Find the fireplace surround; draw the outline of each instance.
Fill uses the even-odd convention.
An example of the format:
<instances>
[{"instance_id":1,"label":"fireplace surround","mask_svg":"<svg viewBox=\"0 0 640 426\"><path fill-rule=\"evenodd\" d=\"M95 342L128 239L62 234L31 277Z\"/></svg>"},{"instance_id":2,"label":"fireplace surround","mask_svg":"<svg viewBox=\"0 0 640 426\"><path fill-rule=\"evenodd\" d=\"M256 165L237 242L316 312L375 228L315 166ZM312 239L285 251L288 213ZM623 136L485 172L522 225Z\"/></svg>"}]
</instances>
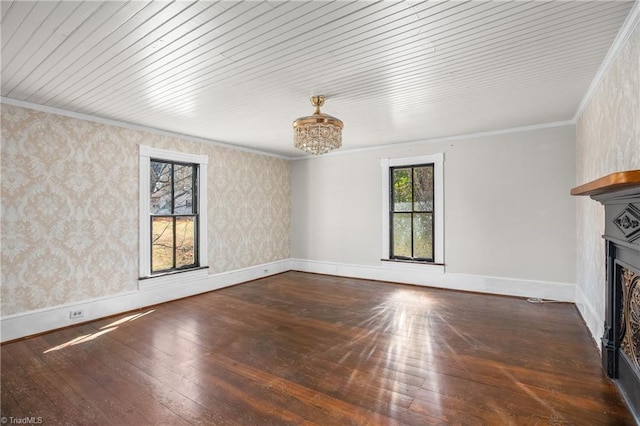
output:
<instances>
[{"instance_id":1,"label":"fireplace surround","mask_svg":"<svg viewBox=\"0 0 640 426\"><path fill-rule=\"evenodd\" d=\"M614 173L572 189L571 195L587 195L604 205L605 212L604 237L606 249L602 262L606 262L606 290L604 332L601 341L602 366L608 377L614 380L627 401L636 419L640 419L640 169L630 171Z\"/></svg>"}]
</instances>

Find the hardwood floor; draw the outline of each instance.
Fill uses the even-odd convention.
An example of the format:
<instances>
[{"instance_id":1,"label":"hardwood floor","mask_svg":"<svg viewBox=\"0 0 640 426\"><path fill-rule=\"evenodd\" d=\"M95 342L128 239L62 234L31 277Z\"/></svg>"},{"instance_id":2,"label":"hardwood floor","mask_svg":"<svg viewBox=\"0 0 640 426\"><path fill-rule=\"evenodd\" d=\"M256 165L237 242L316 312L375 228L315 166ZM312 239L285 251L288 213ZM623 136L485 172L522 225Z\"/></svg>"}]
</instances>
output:
<instances>
[{"instance_id":1,"label":"hardwood floor","mask_svg":"<svg viewBox=\"0 0 640 426\"><path fill-rule=\"evenodd\" d=\"M3 345L1 349L1 417L19 419L30 416L46 425L260 425L307 424L330 425L372 424L559 425L618 425L635 424L615 388L601 371L598 352L573 305L554 303L533 306L522 299L475 294L293 272L288 273Z\"/></svg>"}]
</instances>

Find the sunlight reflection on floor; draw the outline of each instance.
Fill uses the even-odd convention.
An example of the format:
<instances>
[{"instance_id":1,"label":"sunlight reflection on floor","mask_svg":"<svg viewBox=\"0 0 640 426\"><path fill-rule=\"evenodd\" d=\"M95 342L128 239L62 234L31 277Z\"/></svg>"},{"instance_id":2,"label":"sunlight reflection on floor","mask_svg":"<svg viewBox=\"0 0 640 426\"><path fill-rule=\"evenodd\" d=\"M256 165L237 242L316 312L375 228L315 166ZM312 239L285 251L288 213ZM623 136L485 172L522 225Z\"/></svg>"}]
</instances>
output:
<instances>
[{"instance_id":1,"label":"sunlight reflection on floor","mask_svg":"<svg viewBox=\"0 0 640 426\"><path fill-rule=\"evenodd\" d=\"M82 336L80 336L67 342L57 346L49 349L42 353L46 353L54 351L63 349L67 347L87 342L118 328L119 327L112 327L95 333Z\"/></svg>"},{"instance_id":2,"label":"sunlight reflection on floor","mask_svg":"<svg viewBox=\"0 0 640 426\"><path fill-rule=\"evenodd\" d=\"M356 358L357 366L345 384L346 391L361 379L358 372L363 371L373 379L390 376L382 370L392 370L395 375L411 375L416 368L428 374L426 378L420 377L421 382L430 381L432 389L437 389L438 378L428 366L438 362L433 356L434 332L431 324L430 309L434 302L428 295L408 289L400 289L392 294L387 300L373 308L369 317L358 325L362 331L348 344L352 346L361 345L360 354L348 350L341 359L341 363L352 357ZM378 406L376 411L389 414L393 408L402 405L397 399L407 391L402 388L405 380L390 380L387 386L378 386ZM433 408L440 408L439 394L435 393L438 399ZM376 342L387 341L386 346L381 346ZM413 362L406 362L410 357Z\"/></svg>"},{"instance_id":3,"label":"sunlight reflection on floor","mask_svg":"<svg viewBox=\"0 0 640 426\"><path fill-rule=\"evenodd\" d=\"M42 353L46 353L63 349L70 346L76 345L90 341L96 339L96 338L114 330L118 328L118 326L127 322L130 322L149 314L156 310L150 310L143 313L131 315L120 319L113 322L100 328L101 331L77 337L69 341L59 345L51 348Z\"/></svg>"},{"instance_id":4,"label":"sunlight reflection on floor","mask_svg":"<svg viewBox=\"0 0 640 426\"><path fill-rule=\"evenodd\" d=\"M127 322L133 321L137 319L152 313L155 312L155 308L146 312L138 314L131 315L120 319L115 321L112 323L102 327L100 328L103 329L119 325L124 323Z\"/></svg>"}]
</instances>

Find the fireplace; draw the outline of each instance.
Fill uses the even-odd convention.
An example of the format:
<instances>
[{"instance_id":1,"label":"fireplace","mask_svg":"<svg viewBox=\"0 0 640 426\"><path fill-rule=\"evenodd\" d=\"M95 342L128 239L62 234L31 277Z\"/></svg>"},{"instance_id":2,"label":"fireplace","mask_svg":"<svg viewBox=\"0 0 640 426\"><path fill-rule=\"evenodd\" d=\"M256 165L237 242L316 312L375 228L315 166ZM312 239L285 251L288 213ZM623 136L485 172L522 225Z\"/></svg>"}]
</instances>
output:
<instances>
[{"instance_id":1,"label":"fireplace","mask_svg":"<svg viewBox=\"0 0 640 426\"><path fill-rule=\"evenodd\" d=\"M604 333L601 340L602 364L607 376L613 379L625 397L636 419L640 419L640 169L612 174L572 189L571 195L587 195L604 205L605 211L604 237L606 245L606 255L602 260L607 265L605 312Z\"/></svg>"}]
</instances>

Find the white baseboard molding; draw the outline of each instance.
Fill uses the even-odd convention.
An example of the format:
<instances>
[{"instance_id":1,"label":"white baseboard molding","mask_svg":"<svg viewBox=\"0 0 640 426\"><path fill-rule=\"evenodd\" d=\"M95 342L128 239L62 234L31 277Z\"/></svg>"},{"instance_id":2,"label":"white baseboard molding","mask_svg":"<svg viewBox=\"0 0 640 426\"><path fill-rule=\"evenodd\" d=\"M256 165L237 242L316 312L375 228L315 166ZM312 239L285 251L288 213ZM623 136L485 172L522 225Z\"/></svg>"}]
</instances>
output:
<instances>
[{"instance_id":1,"label":"white baseboard molding","mask_svg":"<svg viewBox=\"0 0 640 426\"><path fill-rule=\"evenodd\" d=\"M141 289L100 298L5 316L1 318L1 332L0 341L5 342L89 321L194 295L215 290L290 270L290 260L283 260L222 273L209 275L187 282L181 282L176 286L165 284L149 287L141 285ZM76 319L70 319L70 311L83 310L83 317ZM180 281L180 274L176 274L176 280Z\"/></svg>"},{"instance_id":2,"label":"white baseboard molding","mask_svg":"<svg viewBox=\"0 0 640 426\"><path fill-rule=\"evenodd\" d=\"M227 287L233 285L292 270L323 274L410 284L440 288L523 297L535 297L543 299L570 302L576 302L576 286L572 284L444 272L443 268L431 268L419 265L383 261L381 266L360 265L298 259L287 259L217 274L208 275L188 281L181 280L178 273L175 279L180 285L173 285L169 276L152 285L141 284L140 289L111 296L1 317L1 332L0 341L5 342L109 316ZM84 315L80 318L72 320L69 316L70 311L82 310ZM588 325L601 323L595 314L589 313L594 319L585 319Z\"/></svg>"},{"instance_id":3,"label":"white baseboard molding","mask_svg":"<svg viewBox=\"0 0 640 426\"><path fill-rule=\"evenodd\" d=\"M457 273L447 273L427 268L422 265L416 265L404 263L384 262L380 266L344 264L339 263L298 259L291 259L291 270L341 276L394 282L449 289L504 295L568 302L575 302L575 284L520 279Z\"/></svg>"},{"instance_id":4,"label":"white baseboard molding","mask_svg":"<svg viewBox=\"0 0 640 426\"><path fill-rule=\"evenodd\" d=\"M604 319L595 309L580 287L576 285L576 300L575 302L579 312L583 319L589 331L599 350L601 350L600 341L604 331Z\"/></svg>"}]
</instances>

